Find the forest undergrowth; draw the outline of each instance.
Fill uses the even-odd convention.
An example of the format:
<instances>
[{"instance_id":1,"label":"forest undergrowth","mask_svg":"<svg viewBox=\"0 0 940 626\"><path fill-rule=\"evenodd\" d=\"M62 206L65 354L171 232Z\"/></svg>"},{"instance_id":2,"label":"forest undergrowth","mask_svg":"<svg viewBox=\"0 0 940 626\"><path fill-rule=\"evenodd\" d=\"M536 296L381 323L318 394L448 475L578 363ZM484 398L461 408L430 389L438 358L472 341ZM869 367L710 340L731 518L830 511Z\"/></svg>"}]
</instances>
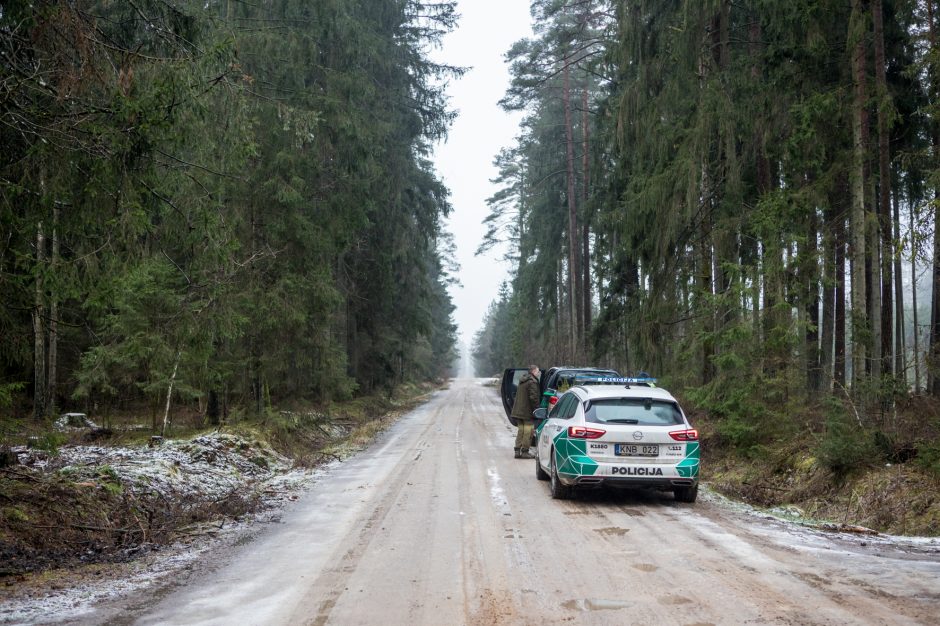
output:
<instances>
[{"instance_id":1,"label":"forest undergrowth","mask_svg":"<svg viewBox=\"0 0 940 626\"><path fill-rule=\"evenodd\" d=\"M802 522L865 528L888 534L918 536L940 536L940 450L936 443L940 426L938 401L932 398L913 396L884 409L879 417L862 423L848 406L829 399L823 404L806 406L789 414L785 419L776 418L743 437L729 421L695 410L689 415L702 437L702 479L721 494Z\"/></svg>"},{"instance_id":2,"label":"forest undergrowth","mask_svg":"<svg viewBox=\"0 0 940 626\"><path fill-rule=\"evenodd\" d=\"M366 446L404 412L421 402L434 387L427 385L403 385L390 394L379 394L319 407L297 406L288 410L270 411L262 418L232 420L219 426L206 427L201 414L177 415L166 439L151 442L151 431L137 428L140 418L133 411L111 418L109 428L58 430L48 423L41 427L31 420L5 423L1 444L6 460L0 471L0 581L8 586L51 571L133 560L181 540L216 534L219 529L297 498L296 492L319 465L344 458Z\"/></svg>"}]
</instances>

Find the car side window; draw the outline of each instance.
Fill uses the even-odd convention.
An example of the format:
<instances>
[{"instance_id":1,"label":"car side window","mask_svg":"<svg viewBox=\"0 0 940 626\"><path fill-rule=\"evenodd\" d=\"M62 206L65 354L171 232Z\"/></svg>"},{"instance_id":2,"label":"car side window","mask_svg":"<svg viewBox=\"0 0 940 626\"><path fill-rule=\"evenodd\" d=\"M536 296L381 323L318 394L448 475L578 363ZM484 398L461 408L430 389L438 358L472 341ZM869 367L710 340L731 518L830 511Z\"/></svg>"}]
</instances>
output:
<instances>
[{"instance_id":1,"label":"car side window","mask_svg":"<svg viewBox=\"0 0 940 626\"><path fill-rule=\"evenodd\" d=\"M559 419L570 419L576 412L579 402L577 397L574 393L570 393L563 396L555 406L552 411L549 417Z\"/></svg>"},{"instance_id":2,"label":"car side window","mask_svg":"<svg viewBox=\"0 0 940 626\"><path fill-rule=\"evenodd\" d=\"M561 416L561 419L569 419L573 417L577 411L580 402L577 396L572 393L567 396L568 404L564 408L564 410Z\"/></svg>"},{"instance_id":3,"label":"car side window","mask_svg":"<svg viewBox=\"0 0 940 626\"><path fill-rule=\"evenodd\" d=\"M569 398L567 397L562 397L552 408L549 414L549 418L560 418L563 414L564 408Z\"/></svg>"}]
</instances>

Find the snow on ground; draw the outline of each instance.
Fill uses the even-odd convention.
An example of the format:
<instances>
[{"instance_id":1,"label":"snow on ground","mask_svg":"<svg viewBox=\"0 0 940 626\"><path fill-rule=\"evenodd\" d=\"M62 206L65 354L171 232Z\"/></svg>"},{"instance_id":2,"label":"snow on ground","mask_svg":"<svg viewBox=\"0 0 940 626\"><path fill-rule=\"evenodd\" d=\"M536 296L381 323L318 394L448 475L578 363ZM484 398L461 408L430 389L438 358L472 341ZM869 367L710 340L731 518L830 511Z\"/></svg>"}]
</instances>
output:
<instances>
[{"instance_id":1,"label":"snow on ground","mask_svg":"<svg viewBox=\"0 0 940 626\"><path fill-rule=\"evenodd\" d=\"M61 585L40 585L0 604L0 624L22 624L55 622L75 618L87 612L93 604L146 588L193 564L222 538L232 541L255 523L278 520L281 506L298 498L298 491L315 478L319 472L293 468L290 460L266 446L235 435L216 433L187 440L168 440L155 447L62 446L56 455L20 446L13 449L23 467L42 472L61 472L77 480L106 471L119 481L124 489L139 492L157 492L167 497L206 500L220 499L238 490L257 493L262 505L258 512L234 522L225 520L205 523L185 529L175 544L159 547L147 545L139 548L141 557L131 563L85 566L84 571L66 579Z\"/></svg>"},{"instance_id":2,"label":"snow on ground","mask_svg":"<svg viewBox=\"0 0 940 626\"><path fill-rule=\"evenodd\" d=\"M134 490L154 490L166 496L173 494L213 497L220 497L251 484L261 482L289 469L291 462L268 447L252 443L236 435L215 433L190 440L171 440L154 447L63 446L54 457L43 451L21 447L13 448L23 466L46 471L56 471L80 476L90 470L96 473L107 466L125 487Z\"/></svg>"},{"instance_id":3,"label":"snow on ground","mask_svg":"<svg viewBox=\"0 0 940 626\"><path fill-rule=\"evenodd\" d=\"M925 537L889 535L862 527L808 518L802 510L794 506L775 507L767 509L758 508L729 498L701 484L699 499L748 516L774 522L783 533L799 536L799 542L785 541L780 542L794 547L801 546L811 549L821 543L827 543L833 540L855 547L878 547L895 550L909 554L940 554L940 537Z\"/></svg>"}]
</instances>

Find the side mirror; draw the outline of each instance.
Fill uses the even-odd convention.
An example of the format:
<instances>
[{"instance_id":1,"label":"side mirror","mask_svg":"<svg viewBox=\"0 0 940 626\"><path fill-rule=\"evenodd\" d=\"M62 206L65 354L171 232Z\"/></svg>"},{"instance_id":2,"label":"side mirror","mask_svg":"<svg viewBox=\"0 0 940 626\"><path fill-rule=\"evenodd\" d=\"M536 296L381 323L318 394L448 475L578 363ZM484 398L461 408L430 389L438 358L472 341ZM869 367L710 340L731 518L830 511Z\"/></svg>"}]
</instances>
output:
<instances>
[{"instance_id":1,"label":"side mirror","mask_svg":"<svg viewBox=\"0 0 940 626\"><path fill-rule=\"evenodd\" d=\"M533 419L540 421L547 419L548 413L548 408L538 408L533 411Z\"/></svg>"}]
</instances>

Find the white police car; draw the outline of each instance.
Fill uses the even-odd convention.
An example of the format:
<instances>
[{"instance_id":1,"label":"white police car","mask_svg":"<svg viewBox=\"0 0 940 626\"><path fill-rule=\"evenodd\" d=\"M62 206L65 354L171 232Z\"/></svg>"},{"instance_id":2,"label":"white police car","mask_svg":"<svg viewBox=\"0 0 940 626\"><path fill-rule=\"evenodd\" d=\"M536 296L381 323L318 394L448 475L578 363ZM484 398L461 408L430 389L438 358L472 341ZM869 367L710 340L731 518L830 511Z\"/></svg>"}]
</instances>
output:
<instances>
[{"instance_id":1,"label":"white police car","mask_svg":"<svg viewBox=\"0 0 940 626\"><path fill-rule=\"evenodd\" d=\"M564 394L551 410L538 409L534 415L542 421L537 425L536 474L540 480L550 480L552 498L568 498L574 488L602 486L643 487L672 491L678 502L695 502L698 489L699 459L698 435L671 394L656 387L654 379L620 378L584 380Z\"/></svg>"}]
</instances>

